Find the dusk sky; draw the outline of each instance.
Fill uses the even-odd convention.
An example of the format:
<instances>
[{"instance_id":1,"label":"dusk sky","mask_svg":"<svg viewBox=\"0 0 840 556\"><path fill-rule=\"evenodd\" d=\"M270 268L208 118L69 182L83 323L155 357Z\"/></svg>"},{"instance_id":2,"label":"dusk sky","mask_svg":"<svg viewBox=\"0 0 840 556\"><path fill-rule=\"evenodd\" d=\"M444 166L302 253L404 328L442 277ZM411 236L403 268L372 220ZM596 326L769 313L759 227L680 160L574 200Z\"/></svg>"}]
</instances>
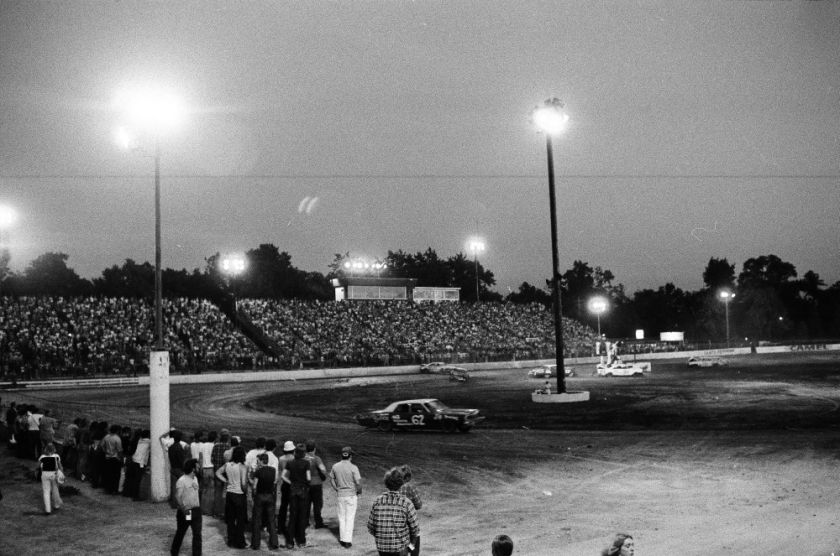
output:
<instances>
[{"instance_id":1,"label":"dusk sky","mask_svg":"<svg viewBox=\"0 0 840 556\"><path fill-rule=\"evenodd\" d=\"M153 159L118 147L113 137L120 118L112 106L116 92L133 83L154 82L180 94L189 110L181 126L162 137L163 267L201 269L207 256L275 243L299 269L326 273L335 253L384 257L388 250L422 251L431 246L443 259L463 251L468 237L479 234L488 246L479 261L495 274L500 294L526 281L542 287L552 272L545 139L531 124L530 111L552 95L564 99L571 125L555 142L561 272L578 259L610 269L629 292L672 282L684 289L698 289L709 257L726 258L739 270L746 258L773 253L794 264L801 275L812 269L829 285L840 280L840 2L595 2L456 0L201 2L126 1L62 2L0 0L0 203L14 207L20 217L9 233L13 269L21 272L34 257L49 251L69 254L68 265L88 279L128 258L154 262Z\"/></svg>"}]
</instances>

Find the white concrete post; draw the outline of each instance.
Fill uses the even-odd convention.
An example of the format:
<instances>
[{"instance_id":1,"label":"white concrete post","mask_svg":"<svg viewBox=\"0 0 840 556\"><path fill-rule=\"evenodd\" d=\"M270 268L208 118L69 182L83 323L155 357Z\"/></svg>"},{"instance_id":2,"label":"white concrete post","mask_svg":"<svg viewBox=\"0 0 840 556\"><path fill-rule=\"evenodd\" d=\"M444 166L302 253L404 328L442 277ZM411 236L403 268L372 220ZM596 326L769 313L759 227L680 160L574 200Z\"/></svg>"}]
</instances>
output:
<instances>
[{"instance_id":1,"label":"white concrete post","mask_svg":"<svg viewBox=\"0 0 840 556\"><path fill-rule=\"evenodd\" d=\"M169 499L170 489L170 482L167 459L160 441L160 436L170 430L169 370L169 351L150 351L150 417L151 451L150 463L151 477L151 501L156 502L162 502Z\"/></svg>"}]
</instances>

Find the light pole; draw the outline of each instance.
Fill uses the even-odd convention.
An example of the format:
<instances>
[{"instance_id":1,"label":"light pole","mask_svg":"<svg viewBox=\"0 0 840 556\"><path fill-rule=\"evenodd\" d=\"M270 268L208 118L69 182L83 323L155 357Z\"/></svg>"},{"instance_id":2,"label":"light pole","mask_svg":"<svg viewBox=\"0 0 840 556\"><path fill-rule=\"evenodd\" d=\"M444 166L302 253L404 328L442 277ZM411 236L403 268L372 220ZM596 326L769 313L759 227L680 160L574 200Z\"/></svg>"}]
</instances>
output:
<instances>
[{"instance_id":1,"label":"light pole","mask_svg":"<svg viewBox=\"0 0 840 556\"><path fill-rule=\"evenodd\" d=\"M552 288L557 377L557 392L561 394L566 392L563 348L561 298L559 288L559 262L557 236L556 198L555 191L552 137L563 132L570 117L562 110L565 103L556 98L547 99L543 106L534 110L532 115L534 123L545 133L546 138L550 217L551 229L552 261L552 274L551 278Z\"/></svg>"},{"instance_id":2,"label":"light pole","mask_svg":"<svg viewBox=\"0 0 840 556\"><path fill-rule=\"evenodd\" d=\"M474 257L475 281L476 302L480 301L480 296L478 266L478 255L485 250L486 245L485 245L484 241L479 238L470 238L467 243L468 250L471 251Z\"/></svg>"},{"instance_id":3,"label":"light pole","mask_svg":"<svg viewBox=\"0 0 840 556\"><path fill-rule=\"evenodd\" d=\"M153 144L155 203L155 273L154 296L155 330L153 346L149 353L150 415L150 432L154 440L170 430L169 375L169 353L164 345L162 311L161 228L160 160L161 156L160 135L179 124L183 113L179 99L159 87L144 87L119 93L113 105L120 112L124 125L117 130L117 141L125 148L142 151L137 140L138 133L152 139ZM151 499L157 503L169 499L170 482L166 472L165 454L160 442L152 441L150 462L151 478Z\"/></svg>"},{"instance_id":4,"label":"light pole","mask_svg":"<svg viewBox=\"0 0 840 556\"><path fill-rule=\"evenodd\" d=\"M607 310L608 306L608 302L606 298L601 296L597 296L590 299L588 303L588 307L589 311L595 314L597 319L597 329L598 339L600 340L601 336L600 319L601 314Z\"/></svg>"},{"instance_id":5,"label":"light pole","mask_svg":"<svg viewBox=\"0 0 840 556\"><path fill-rule=\"evenodd\" d=\"M13 226L17 219L17 213L12 207L5 205L0 205L0 271L3 271L0 275L0 292L2 292L2 283L5 279L8 271L8 265L10 260L9 247L10 243L8 230Z\"/></svg>"},{"instance_id":6,"label":"light pole","mask_svg":"<svg viewBox=\"0 0 840 556\"><path fill-rule=\"evenodd\" d=\"M730 336L729 313L728 306L730 301L735 297L735 293L729 290L725 289L719 292L720 299L724 302L725 308L726 343L728 349L730 346Z\"/></svg>"}]
</instances>

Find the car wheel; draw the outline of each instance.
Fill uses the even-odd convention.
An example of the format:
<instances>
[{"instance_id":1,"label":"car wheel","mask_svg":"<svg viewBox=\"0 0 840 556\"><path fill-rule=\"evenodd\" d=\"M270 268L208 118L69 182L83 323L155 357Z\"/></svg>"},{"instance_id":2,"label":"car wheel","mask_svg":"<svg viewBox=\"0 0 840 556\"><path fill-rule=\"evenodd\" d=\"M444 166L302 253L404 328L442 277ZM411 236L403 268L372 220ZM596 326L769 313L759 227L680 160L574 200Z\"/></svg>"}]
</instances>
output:
<instances>
[{"instance_id":1,"label":"car wheel","mask_svg":"<svg viewBox=\"0 0 840 556\"><path fill-rule=\"evenodd\" d=\"M471 426L463 424L458 427L458 429L463 433L467 433L471 430Z\"/></svg>"},{"instance_id":2,"label":"car wheel","mask_svg":"<svg viewBox=\"0 0 840 556\"><path fill-rule=\"evenodd\" d=\"M389 421L380 421L377 426L377 428L381 431L386 432L390 432L394 431L394 425L392 421L388 420Z\"/></svg>"},{"instance_id":3,"label":"car wheel","mask_svg":"<svg viewBox=\"0 0 840 556\"><path fill-rule=\"evenodd\" d=\"M614 376L613 375L611 372L607 372L605 376L610 378Z\"/></svg>"},{"instance_id":4,"label":"car wheel","mask_svg":"<svg viewBox=\"0 0 840 556\"><path fill-rule=\"evenodd\" d=\"M448 420L443 423L443 430L448 433L453 433L457 430L457 426L455 422L451 420Z\"/></svg>"}]
</instances>

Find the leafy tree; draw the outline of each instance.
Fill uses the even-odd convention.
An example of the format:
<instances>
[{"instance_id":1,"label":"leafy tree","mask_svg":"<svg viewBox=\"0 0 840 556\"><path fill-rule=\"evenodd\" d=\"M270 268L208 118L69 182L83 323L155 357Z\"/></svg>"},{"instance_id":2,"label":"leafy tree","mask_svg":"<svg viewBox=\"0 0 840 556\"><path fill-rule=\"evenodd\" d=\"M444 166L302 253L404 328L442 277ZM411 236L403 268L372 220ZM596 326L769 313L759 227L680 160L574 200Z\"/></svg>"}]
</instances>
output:
<instances>
[{"instance_id":1,"label":"leafy tree","mask_svg":"<svg viewBox=\"0 0 840 556\"><path fill-rule=\"evenodd\" d=\"M30 263L23 274L21 282L21 293L33 295L47 295L70 296L84 295L92 292L92 286L90 282L79 277L75 271L67 266L68 254L49 252L39 256Z\"/></svg>"},{"instance_id":2,"label":"leafy tree","mask_svg":"<svg viewBox=\"0 0 840 556\"><path fill-rule=\"evenodd\" d=\"M637 321L637 325L649 332L656 334L667 331L685 331L688 311L686 293L672 283L668 283L656 290L648 289L637 291L633 297L633 311Z\"/></svg>"},{"instance_id":3,"label":"leafy tree","mask_svg":"<svg viewBox=\"0 0 840 556\"><path fill-rule=\"evenodd\" d=\"M707 288L714 291L724 288L733 288L735 281L735 264L729 264L727 259L710 258L703 273L703 280Z\"/></svg>"},{"instance_id":4,"label":"leafy tree","mask_svg":"<svg viewBox=\"0 0 840 556\"><path fill-rule=\"evenodd\" d=\"M115 265L102 271L101 277L93 279L93 285L96 293L110 297L151 297L154 293L154 267L149 263L137 264L133 259L126 259L121 267Z\"/></svg>"},{"instance_id":5,"label":"leafy tree","mask_svg":"<svg viewBox=\"0 0 840 556\"><path fill-rule=\"evenodd\" d=\"M532 285L527 282L523 282L519 287L517 292L512 292L506 297L506 301L524 304L535 302L540 303L547 307L550 307L552 301L550 293L544 290Z\"/></svg>"}]
</instances>

